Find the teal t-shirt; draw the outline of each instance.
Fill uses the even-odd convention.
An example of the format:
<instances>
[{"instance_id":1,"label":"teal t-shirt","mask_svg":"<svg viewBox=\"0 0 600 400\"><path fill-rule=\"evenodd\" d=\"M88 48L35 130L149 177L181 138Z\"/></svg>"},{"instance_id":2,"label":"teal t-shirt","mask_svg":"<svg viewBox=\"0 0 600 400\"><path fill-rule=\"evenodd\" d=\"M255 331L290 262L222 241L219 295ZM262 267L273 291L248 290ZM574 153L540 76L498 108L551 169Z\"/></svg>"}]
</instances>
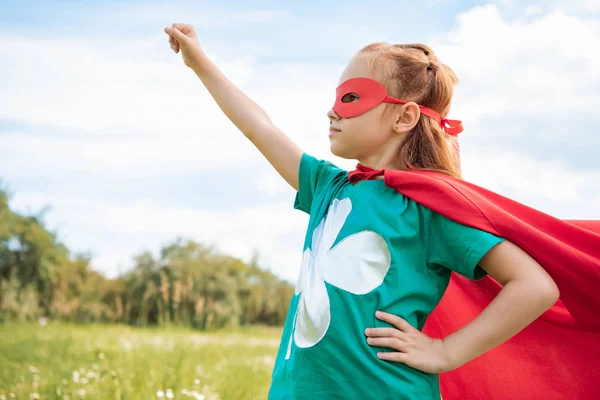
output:
<instances>
[{"instance_id":1,"label":"teal t-shirt","mask_svg":"<svg viewBox=\"0 0 600 400\"><path fill-rule=\"evenodd\" d=\"M438 375L425 373L402 364L377 359L377 351L396 351L368 346L364 332L365 328L390 326L374 317L377 310L397 315L421 330L428 316L441 299L453 271L472 279L479 279L486 274L477 264L489 250L504 239L482 231L459 224L417 203L385 185L384 180L368 180L353 184L348 181L348 172L328 162L303 153L299 174L299 188L293 207L310 214L300 274L290 306L272 376L269 400L316 399L440 399Z\"/></svg>"}]
</instances>

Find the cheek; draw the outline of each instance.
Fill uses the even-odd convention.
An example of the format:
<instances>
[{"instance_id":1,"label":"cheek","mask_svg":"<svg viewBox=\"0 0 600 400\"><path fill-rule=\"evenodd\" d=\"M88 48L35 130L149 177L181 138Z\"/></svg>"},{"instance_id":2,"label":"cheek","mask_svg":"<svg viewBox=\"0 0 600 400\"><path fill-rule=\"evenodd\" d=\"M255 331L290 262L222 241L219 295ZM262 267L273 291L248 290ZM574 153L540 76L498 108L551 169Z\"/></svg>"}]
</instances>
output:
<instances>
[{"instance_id":1,"label":"cheek","mask_svg":"<svg viewBox=\"0 0 600 400\"><path fill-rule=\"evenodd\" d=\"M365 118L353 127L352 132L352 137L354 141L368 147L377 146L381 145L387 141L387 134L379 120L372 118Z\"/></svg>"},{"instance_id":2,"label":"cheek","mask_svg":"<svg viewBox=\"0 0 600 400\"><path fill-rule=\"evenodd\" d=\"M382 127L377 128L379 129L373 129L370 134L370 140L375 146L379 147L384 145L388 142L389 138L388 132L387 134Z\"/></svg>"},{"instance_id":3,"label":"cheek","mask_svg":"<svg viewBox=\"0 0 600 400\"><path fill-rule=\"evenodd\" d=\"M330 149L332 153L343 158L355 159L371 153L381 147L382 140L372 126L363 126L356 124L351 125L347 124L344 128L343 132L338 136L334 136L330 138Z\"/></svg>"}]
</instances>

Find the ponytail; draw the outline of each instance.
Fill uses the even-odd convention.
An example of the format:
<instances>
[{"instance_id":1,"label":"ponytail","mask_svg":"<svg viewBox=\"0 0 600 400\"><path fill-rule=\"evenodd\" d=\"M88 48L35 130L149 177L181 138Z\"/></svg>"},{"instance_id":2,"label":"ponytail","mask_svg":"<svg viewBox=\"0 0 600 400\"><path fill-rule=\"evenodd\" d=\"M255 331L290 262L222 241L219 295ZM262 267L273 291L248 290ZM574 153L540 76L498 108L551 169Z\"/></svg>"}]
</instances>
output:
<instances>
[{"instance_id":1,"label":"ponytail","mask_svg":"<svg viewBox=\"0 0 600 400\"><path fill-rule=\"evenodd\" d=\"M368 54L371 72L386 88L390 96L414 102L437 111L445 119L449 113L454 85L458 84L458 78L450 68L439 61L430 48L422 44L391 45L386 43L375 43L362 48L359 53ZM444 132L438 122L422 114L417 124L409 133L399 147L395 162L398 170L429 170L443 173L457 178L461 178L459 150L457 138ZM386 103L386 112L390 112L395 105Z\"/></svg>"}]
</instances>

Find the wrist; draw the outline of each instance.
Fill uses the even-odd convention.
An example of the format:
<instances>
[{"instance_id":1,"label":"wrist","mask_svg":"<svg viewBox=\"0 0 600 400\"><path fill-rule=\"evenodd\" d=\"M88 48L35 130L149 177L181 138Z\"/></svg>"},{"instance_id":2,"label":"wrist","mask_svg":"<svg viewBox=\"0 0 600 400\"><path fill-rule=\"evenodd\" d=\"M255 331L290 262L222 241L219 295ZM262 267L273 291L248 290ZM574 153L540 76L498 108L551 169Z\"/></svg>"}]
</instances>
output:
<instances>
[{"instance_id":1,"label":"wrist","mask_svg":"<svg viewBox=\"0 0 600 400\"><path fill-rule=\"evenodd\" d=\"M457 368L464 364L464 362L461 358L460 353L457 351L456 346L453 346L451 338L447 337L442 339L441 338L442 343L444 358L444 372L448 372Z\"/></svg>"},{"instance_id":2,"label":"wrist","mask_svg":"<svg viewBox=\"0 0 600 400\"><path fill-rule=\"evenodd\" d=\"M189 67L193 70L198 74L204 72L207 68L210 63L210 59L206 55L204 52L199 49L197 49L190 58L190 63Z\"/></svg>"}]
</instances>

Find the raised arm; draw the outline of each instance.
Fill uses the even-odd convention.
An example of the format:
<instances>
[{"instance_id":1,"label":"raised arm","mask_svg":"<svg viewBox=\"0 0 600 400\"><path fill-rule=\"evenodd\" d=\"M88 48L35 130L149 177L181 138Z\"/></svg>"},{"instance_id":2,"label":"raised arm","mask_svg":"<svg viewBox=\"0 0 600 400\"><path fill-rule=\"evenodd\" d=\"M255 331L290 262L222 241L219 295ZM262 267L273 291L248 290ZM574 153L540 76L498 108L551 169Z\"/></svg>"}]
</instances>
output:
<instances>
[{"instance_id":1,"label":"raised arm","mask_svg":"<svg viewBox=\"0 0 600 400\"><path fill-rule=\"evenodd\" d=\"M205 86L223 112L234 124L259 150L277 171L294 189L298 191L298 175L302 151L295 143L273 124L266 112L231 82L206 55L201 49L193 26L185 24L173 24L172 27L165 28L165 32L169 35L169 41L172 48L177 54L181 49L185 64L193 70Z\"/></svg>"}]
</instances>

